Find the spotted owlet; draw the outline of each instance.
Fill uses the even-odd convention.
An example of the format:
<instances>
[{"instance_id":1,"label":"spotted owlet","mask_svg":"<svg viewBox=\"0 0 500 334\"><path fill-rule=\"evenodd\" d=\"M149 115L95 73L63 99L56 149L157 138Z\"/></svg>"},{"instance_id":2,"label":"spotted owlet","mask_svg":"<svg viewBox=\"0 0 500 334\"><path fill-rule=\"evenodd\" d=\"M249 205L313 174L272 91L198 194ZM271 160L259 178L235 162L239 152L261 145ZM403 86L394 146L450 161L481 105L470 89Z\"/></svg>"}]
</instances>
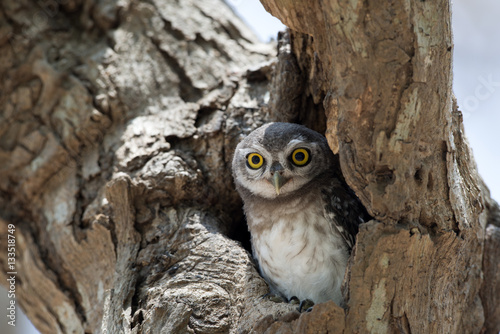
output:
<instances>
[{"instance_id":1,"label":"spotted owlet","mask_svg":"<svg viewBox=\"0 0 500 334\"><path fill-rule=\"evenodd\" d=\"M267 281L273 293L289 300L293 297L318 303L333 300L339 305L343 305L341 287L349 255L354 243L359 224L365 221L367 214L363 206L341 178L336 175L334 157L324 136L303 126L289 123L269 123L255 130L239 143L235 151L232 164L233 175L237 189L244 202L244 209L251 236L254 256L258 263L261 274Z\"/></svg>"}]
</instances>

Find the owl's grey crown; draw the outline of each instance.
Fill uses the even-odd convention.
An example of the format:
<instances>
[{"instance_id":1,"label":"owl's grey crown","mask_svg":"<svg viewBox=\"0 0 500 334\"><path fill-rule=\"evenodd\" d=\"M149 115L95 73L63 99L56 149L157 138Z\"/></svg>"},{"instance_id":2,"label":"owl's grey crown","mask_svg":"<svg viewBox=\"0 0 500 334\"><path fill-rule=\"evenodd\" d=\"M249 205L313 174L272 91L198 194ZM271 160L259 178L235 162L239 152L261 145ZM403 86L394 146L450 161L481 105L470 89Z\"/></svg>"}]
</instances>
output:
<instances>
[{"instance_id":1,"label":"owl's grey crown","mask_svg":"<svg viewBox=\"0 0 500 334\"><path fill-rule=\"evenodd\" d=\"M273 122L275 123L268 123L253 131L251 136L246 137L242 142L242 143L246 142L247 144L258 143L271 152L278 152L288 145L293 140L300 140L304 142L315 142L320 143L323 149L327 149L329 150L326 138L317 132L310 129L302 125L291 123Z\"/></svg>"}]
</instances>

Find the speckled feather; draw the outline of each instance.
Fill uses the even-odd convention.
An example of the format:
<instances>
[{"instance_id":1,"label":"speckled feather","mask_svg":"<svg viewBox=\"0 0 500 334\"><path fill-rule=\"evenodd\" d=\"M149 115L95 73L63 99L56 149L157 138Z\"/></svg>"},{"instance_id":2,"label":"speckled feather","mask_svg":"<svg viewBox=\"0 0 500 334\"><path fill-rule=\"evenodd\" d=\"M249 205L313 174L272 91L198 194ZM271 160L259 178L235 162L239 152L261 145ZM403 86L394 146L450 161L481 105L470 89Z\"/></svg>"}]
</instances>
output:
<instances>
[{"instance_id":1,"label":"speckled feather","mask_svg":"<svg viewBox=\"0 0 500 334\"><path fill-rule=\"evenodd\" d=\"M273 293L279 294L288 299L294 296L302 300L309 299L317 303L332 299L339 305L344 304L340 288L343 280L349 254L354 244L359 224L365 221L368 216L363 206L341 178L336 176L335 159L324 136L303 126L289 123L269 123L255 130L237 146L233 160L233 171L236 187L244 202L244 209L251 234L254 256L258 262L261 273L268 282ZM272 173L271 165L281 164L284 169L283 174L289 181L283 185L282 190L278 196L269 181ZM309 164L303 167L295 166L289 156L296 148L307 148L312 155ZM246 157L253 152L261 154L264 161L262 167L257 169L248 168Z\"/></svg>"}]
</instances>

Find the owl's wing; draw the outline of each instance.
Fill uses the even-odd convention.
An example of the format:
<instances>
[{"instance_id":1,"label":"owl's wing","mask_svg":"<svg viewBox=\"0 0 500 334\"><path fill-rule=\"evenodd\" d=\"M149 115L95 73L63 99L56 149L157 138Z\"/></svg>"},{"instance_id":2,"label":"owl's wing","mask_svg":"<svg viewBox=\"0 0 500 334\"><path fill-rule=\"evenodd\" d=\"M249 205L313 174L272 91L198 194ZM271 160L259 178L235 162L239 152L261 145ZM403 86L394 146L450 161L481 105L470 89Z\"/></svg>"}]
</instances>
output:
<instances>
[{"instance_id":1,"label":"owl's wing","mask_svg":"<svg viewBox=\"0 0 500 334\"><path fill-rule=\"evenodd\" d=\"M355 242L355 235L357 234L359 224L363 223L369 220L370 217L364 207L351 189L345 184L337 178L332 178L331 181L323 185L321 192L324 203L324 213L326 218L332 225L341 234L349 248L351 250Z\"/></svg>"}]
</instances>

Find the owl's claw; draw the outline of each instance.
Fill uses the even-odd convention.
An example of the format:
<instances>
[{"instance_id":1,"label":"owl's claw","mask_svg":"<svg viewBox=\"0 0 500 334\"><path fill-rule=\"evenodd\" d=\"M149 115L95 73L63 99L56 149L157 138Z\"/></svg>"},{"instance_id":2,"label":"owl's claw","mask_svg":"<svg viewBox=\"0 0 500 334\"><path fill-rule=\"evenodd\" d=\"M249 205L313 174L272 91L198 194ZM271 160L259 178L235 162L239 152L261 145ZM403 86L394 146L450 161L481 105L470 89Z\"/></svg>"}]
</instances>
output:
<instances>
[{"instance_id":1,"label":"owl's claw","mask_svg":"<svg viewBox=\"0 0 500 334\"><path fill-rule=\"evenodd\" d=\"M305 312L311 312L314 305L314 302L308 299L307 299L300 301L297 296L292 296L288 301L284 298L282 296L271 293L266 293L266 294L261 297L261 298L265 298L276 303L282 303L287 302L290 304L294 305L298 305L297 309L300 313Z\"/></svg>"},{"instance_id":2,"label":"owl's claw","mask_svg":"<svg viewBox=\"0 0 500 334\"><path fill-rule=\"evenodd\" d=\"M265 298L273 302L278 303L283 303L287 301L280 296L275 294L270 293L266 293L260 298Z\"/></svg>"},{"instance_id":3,"label":"owl's claw","mask_svg":"<svg viewBox=\"0 0 500 334\"><path fill-rule=\"evenodd\" d=\"M311 312L314 305L314 302L308 299L306 299L301 301L297 310L301 313L304 312Z\"/></svg>"}]
</instances>

